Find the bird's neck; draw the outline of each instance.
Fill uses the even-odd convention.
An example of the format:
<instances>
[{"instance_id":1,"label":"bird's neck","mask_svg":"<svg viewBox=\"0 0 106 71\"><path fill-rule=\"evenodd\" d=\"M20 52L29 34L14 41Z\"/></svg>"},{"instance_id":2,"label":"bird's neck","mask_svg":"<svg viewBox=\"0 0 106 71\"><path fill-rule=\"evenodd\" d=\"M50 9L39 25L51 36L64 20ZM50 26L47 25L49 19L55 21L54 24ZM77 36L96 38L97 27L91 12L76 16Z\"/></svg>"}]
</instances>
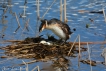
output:
<instances>
[{"instance_id":1,"label":"bird's neck","mask_svg":"<svg viewBox=\"0 0 106 71\"><path fill-rule=\"evenodd\" d=\"M47 23L45 28L51 30L55 27L53 25L49 25Z\"/></svg>"}]
</instances>

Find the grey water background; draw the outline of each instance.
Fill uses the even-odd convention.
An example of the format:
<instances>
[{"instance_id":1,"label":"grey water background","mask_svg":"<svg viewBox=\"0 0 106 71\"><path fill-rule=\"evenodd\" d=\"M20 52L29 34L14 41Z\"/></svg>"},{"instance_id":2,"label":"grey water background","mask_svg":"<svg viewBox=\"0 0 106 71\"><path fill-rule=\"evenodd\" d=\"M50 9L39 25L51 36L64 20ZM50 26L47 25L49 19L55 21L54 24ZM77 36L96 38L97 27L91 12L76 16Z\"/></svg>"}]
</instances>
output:
<instances>
[{"instance_id":1,"label":"grey water background","mask_svg":"<svg viewBox=\"0 0 106 71\"><path fill-rule=\"evenodd\" d=\"M26 0L28 2L25 4L25 0L4 0L0 0L0 42L1 42L0 46L5 46L11 43L3 44L2 41L7 40L22 40L26 38L27 37L35 37L36 33L37 16L36 11L37 6L36 5L36 0ZM82 42L85 41L87 42L92 41L96 42L97 41L105 41L106 37L106 23L105 23L103 14L95 13L87 13L89 12L82 13L78 12L81 10L88 11L101 11L104 7L105 13L106 11L106 0L67 0L67 17L68 21L67 23L70 27L71 29L76 28L76 29L69 40L67 41L74 41L77 36L80 35L80 38ZM33 59L20 59L14 58L4 59L0 58L0 69L3 71L12 71L12 70L16 71L20 71L20 67L22 67L23 70L21 71L25 71L25 67L27 66L18 66L14 68L11 68L13 65L22 63L22 60L23 60L26 62L33 60ZM106 45L92 44L94 45L89 45L90 50L91 54L91 59L95 61L104 61L101 55L102 50L106 47ZM80 63L80 70L78 67L78 58L69 57L70 61L69 71L90 71L90 66L86 64ZM55 18L60 19L60 0L57 0L53 5L46 15L45 15L44 19L50 19ZM46 11L53 1L54 0L40 0L40 17L44 16L43 15ZM49 64L50 66L52 62L50 61L46 62L40 62L29 64L29 71L30 71L35 67L38 65L40 68L41 69L45 67L49 67ZM106 71L106 66L102 64L97 64L97 66L94 66L92 67L93 71ZM39 35L43 35L44 38L47 38L48 33L50 36L51 34L57 38L59 38L58 37L54 35L51 31L47 30L45 30ZM16 31L18 32L14 33L18 26L17 21L15 17L15 12L19 18L20 25L21 27ZM88 57L88 52L82 52L82 59L87 59ZM29 30L25 29L25 24L29 18L28 29ZM26 7L25 13L26 17L22 17L24 13L24 7L23 9L24 4ZM3 50L0 50L0 56L5 55ZM88 19L90 18L94 20L94 22L92 22ZM89 28L86 28L86 24L90 25L89 26ZM39 23L40 25L40 22Z\"/></svg>"}]
</instances>

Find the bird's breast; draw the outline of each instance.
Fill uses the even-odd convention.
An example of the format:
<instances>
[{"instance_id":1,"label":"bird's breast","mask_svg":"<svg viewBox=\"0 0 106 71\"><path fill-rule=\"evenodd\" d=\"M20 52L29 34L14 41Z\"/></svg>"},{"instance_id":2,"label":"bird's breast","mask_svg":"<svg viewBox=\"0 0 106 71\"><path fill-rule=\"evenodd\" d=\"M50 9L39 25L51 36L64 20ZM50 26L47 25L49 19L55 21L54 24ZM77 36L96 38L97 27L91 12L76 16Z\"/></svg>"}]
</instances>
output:
<instances>
[{"instance_id":1,"label":"bird's breast","mask_svg":"<svg viewBox=\"0 0 106 71\"><path fill-rule=\"evenodd\" d=\"M63 33L63 29L62 31L61 27L54 25L50 26L49 26L46 28L50 30L59 37L65 40L66 39L66 35L64 31Z\"/></svg>"}]
</instances>

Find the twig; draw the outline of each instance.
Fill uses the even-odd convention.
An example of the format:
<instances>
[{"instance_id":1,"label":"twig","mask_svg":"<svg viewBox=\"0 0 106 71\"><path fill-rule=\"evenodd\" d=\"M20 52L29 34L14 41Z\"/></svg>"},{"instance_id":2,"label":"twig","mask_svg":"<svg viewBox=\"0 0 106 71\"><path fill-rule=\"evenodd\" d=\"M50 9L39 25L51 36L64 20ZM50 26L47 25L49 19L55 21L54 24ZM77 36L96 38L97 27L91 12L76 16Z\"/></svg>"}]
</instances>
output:
<instances>
[{"instance_id":1,"label":"twig","mask_svg":"<svg viewBox=\"0 0 106 71\"><path fill-rule=\"evenodd\" d=\"M106 44L106 41L101 42L103 41L99 42L80 42L81 45L86 45L87 43L90 44ZM79 42L75 42L75 46L76 45L79 45ZM70 42L68 43L73 44L74 42Z\"/></svg>"},{"instance_id":2,"label":"twig","mask_svg":"<svg viewBox=\"0 0 106 71\"><path fill-rule=\"evenodd\" d=\"M64 0L64 22L66 23L67 22L66 15L66 0Z\"/></svg>"},{"instance_id":3,"label":"twig","mask_svg":"<svg viewBox=\"0 0 106 71\"><path fill-rule=\"evenodd\" d=\"M26 28L28 32L29 31L28 27L29 19L25 22L25 26L22 32L24 32L24 31Z\"/></svg>"},{"instance_id":4,"label":"twig","mask_svg":"<svg viewBox=\"0 0 106 71\"><path fill-rule=\"evenodd\" d=\"M23 40L4 40L6 41L2 41L5 42L23 42Z\"/></svg>"},{"instance_id":5,"label":"twig","mask_svg":"<svg viewBox=\"0 0 106 71\"><path fill-rule=\"evenodd\" d=\"M39 8L39 0L35 0L37 1L37 17L39 18L40 17Z\"/></svg>"},{"instance_id":6,"label":"twig","mask_svg":"<svg viewBox=\"0 0 106 71\"><path fill-rule=\"evenodd\" d=\"M10 57L5 60L0 61L0 64L2 64L8 61L8 60L12 60L13 58L14 57Z\"/></svg>"},{"instance_id":7,"label":"twig","mask_svg":"<svg viewBox=\"0 0 106 71\"><path fill-rule=\"evenodd\" d=\"M105 23L106 21L106 17L105 12L103 7L103 12Z\"/></svg>"},{"instance_id":8,"label":"twig","mask_svg":"<svg viewBox=\"0 0 106 71\"><path fill-rule=\"evenodd\" d=\"M27 62L21 64L14 65L14 66L18 66L25 65L25 63L27 64L31 64L32 63L37 62L37 60L32 60L34 61Z\"/></svg>"},{"instance_id":9,"label":"twig","mask_svg":"<svg viewBox=\"0 0 106 71\"><path fill-rule=\"evenodd\" d=\"M28 65L23 59L22 61L26 66L26 71L30 71L28 69Z\"/></svg>"},{"instance_id":10,"label":"twig","mask_svg":"<svg viewBox=\"0 0 106 71\"><path fill-rule=\"evenodd\" d=\"M78 35L79 39L78 38L79 42L79 50L78 61L78 65L80 68L80 60L81 56L80 49L80 35Z\"/></svg>"},{"instance_id":11,"label":"twig","mask_svg":"<svg viewBox=\"0 0 106 71\"><path fill-rule=\"evenodd\" d=\"M92 62L91 59L89 47L88 42L87 45L88 51L90 63L91 71L92 71L92 67L91 62Z\"/></svg>"},{"instance_id":12,"label":"twig","mask_svg":"<svg viewBox=\"0 0 106 71\"><path fill-rule=\"evenodd\" d=\"M28 19L25 24L27 25L25 26L28 31L29 31L28 26L32 31L34 33L35 33L31 26L30 27L29 21L30 19L28 17Z\"/></svg>"},{"instance_id":13,"label":"twig","mask_svg":"<svg viewBox=\"0 0 106 71\"><path fill-rule=\"evenodd\" d=\"M63 9L62 0L60 0L60 19L62 22L63 13Z\"/></svg>"},{"instance_id":14,"label":"twig","mask_svg":"<svg viewBox=\"0 0 106 71\"><path fill-rule=\"evenodd\" d=\"M29 23L29 19L30 21L29 17L26 23L26 29L29 31L28 27Z\"/></svg>"},{"instance_id":15,"label":"twig","mask_svg":"<svg viewBox=\"0 0 106 71\"><path fill-rule=\"evenodd\" d=\"M35 69L39 69L36 71L40 71L39 66L36 66L32 71L37 70Z\"/></svg>"},{"instance_id":16,"label":"twig","mask_svg":"<svg viewBox=\"0 0 106 71\"><path fill-rule=\"evenodd\" d=\"M100 41L96 42L80 42L80 45L86 45L87 43L90 44L106 44L106 41ZM23 42L23 40L4 40L6 41L2 41L5 42ZM79 45L79 42L73 42L69 42L69 44L73 44L74 43L75 45Z\"/></svg>"},{"instance_id":17,"label":"twig","mask_svg":"<svg viewBox=\"0 0 106 71\"><path fill-rule=\"evenodd\" d=\"M15 31L16 34L17 30L21 27L20 26L19 20L16 13L15 11L15 15L18 25L18 27Z\"/></svg>"},{"instance_id":18,"label":"twig","mask_svg":"<svg viewBox=\"0 0 106 71\"><path fill-rule=\"evenodd\" d=\"M72 45L68 53L68 57L71 51L72 51L73 47L74 46L76 41L78 37L79 36L77 36Z\"/></svg>"},{"instance_id":19,"label":"twig","mask_svg":"<svg viewBox=\"0 0 106 71\"><path fill-rule=\"evenodd\" d=\"M26 6L24 6L24 13L22 17L26 17Z\"/></svg>"},{"instance_id":20,"label":"twig","mask_svg":"<svg viewBox=\"0 0 106 71\"><path fill-rule=\"evenodd\" d=\"M55 2L56 0L53 1L53 2L48 9L44 14L42 17L43 19L44 17L50 9Z\"/></svg>"},{"instance_id":21,"label":"twig","mask_svg":"<svg viewBox=\"0 0 106 71\"><path fill-rule=\"evenodd\" d=\"M33 63L38 61L36 60L35 60L28 62L24 62L24 60L22 64L18 64L11 67L13 67L20 66Z\"/></svg>"},{"instance_id":22,"label":"twig","mask_svg":"<svg viewBox=\"0 0 106 71\"><path fill-rule=\"evenodd\" d=\"M29 28L31 29L33 33L35 33L31 26L28 24Z\"/></svg>"},{"instance_id":23,"label":"twig","mask_svg":"<svg viewBox=\"0 0 106 71\"><path fill-rule=\"evenodd\" d=\"M32 43L28 44L19 44L23 46L28 46L35 45L39 44L40 43ZM29 47L27 47L27 48L28 48Z\"/></svg>"},{"instance_id":24,"label":"twig","mask_svg":"<svg viewBox=\"0 0 106 71\"><path fill-rule=\"evenodd\" d=\"M104 48L102 52L101 56L103 56L105 64L106 66L106 48Z\"/></svg>"},{"instance_id":25,"label":"twig","mask_svg":"<svg viewBox=\"0 0 106 71\"><path fill-rule=\"evenodd\" d=\"M16 31L21 27L19 26L18 26L14 33L18 32Z\"/></svg>"},{"instance_id":26,"label":"twig","mask_svg":"<svg viewBox=\"0 0 106 71\"><path fill-rule=\"evenodd\" d=\"M39 36L38 28L39 24L39 16L40 18L39 9L39 0L36 0L37 8L37 19L36 30L36 37Z\"/></svg>"}]
</instances>

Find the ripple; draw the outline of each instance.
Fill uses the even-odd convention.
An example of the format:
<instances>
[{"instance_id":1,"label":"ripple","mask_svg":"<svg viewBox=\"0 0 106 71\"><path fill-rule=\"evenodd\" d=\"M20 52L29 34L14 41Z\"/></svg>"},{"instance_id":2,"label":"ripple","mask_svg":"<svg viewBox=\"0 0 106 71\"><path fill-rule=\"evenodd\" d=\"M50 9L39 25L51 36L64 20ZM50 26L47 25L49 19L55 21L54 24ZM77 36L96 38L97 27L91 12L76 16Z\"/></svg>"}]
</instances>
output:
<instances>
[{"instance_id":1,"label":"ripple","mask_svg":"<svg viewBox=\"0 0 106 71\"><path fill-rule=\"evenodd\" d=\"M73 14L71 15L78 16L78 14L77 14Z\"/></svg>"},{"instance_id":2,"label":"ripple","mask_svg":"<svg viewBox=\"0 0 106 71\"><path fill-rule=\"evenodd\" d=\"M98 29L100 31L104 29Z\"/></svg>"},{"instance_id":3,"label":"ripple","mask_svg":"<svg viewBox=\"0 0 106 71\"><path fill-rule=\"evenodd\" d=\"M88 15L95 15L90 13L89 13Z\"/></svg>"},{"instance_id":4,"label":"ripple","mask_svg":"<svg viewBox=\"0 0 106 71\"><path fill-rule=\"evenodd\" d=\"M88 28L92 29L96 29L97 27L96 26L92 27L92 26Z\"/></svg>"},{"instance_id":5,"label":"ripple","mask_svg":"<svg viewBox=\"0 0 106 71\"><path fill-rule=\"evenodd\" d=\"M25 13L28 14L33 14L31 13Z\"/></svg>"},{"instance_id":6,"label":"ripple","mask_svg":"<svg viewBox=\"0 0 106 71\"><path fill-rule=\"evenodd\" d=\"M81 1L77 4L82 4L88 1L84 0L83 0Z\"/></svg>"},{"instance_id":7,"label":"ripple","mask_svg":"<svg viewBox=\"0 0 106 71\"><path fill-rule=\"evenodd\" d=\"M89 16L87 16L82 16L82 18L85 18Z\"/></svg>"},{"instance_id":8,"label":"ripple","mask_svg":"<svg viewBox=\"0 0 106 71\"><path fill-rule=\"evenodd\" d=\"M19 6L19 8L30 8L27 6Z\"/></svg>"},{"instance_id":9,"label":"ripple","mask_svg":"<svg viewBox=\"0 0 106 71\"><path fill-rule=\"evenodd\" d=\"M69 7L72 9L77 9L79 7L71 6L73 7Z\"/></svg>"},{"instance_id":10,"label":"ripple","mask_svg":"<svg viewBox=\"0 0 106 71\"><path fill-rule=\"evenodd\" d=\"M67 16L67 19L69 17L70 18L72 16Z\"/></svg>"},{"instance_id":11,"label":"ripple","mask_svg":"<svg viewBox=\"0 0 106 71\"><path fill-rule=\"evenodd\" d=\"M102 20L95 20L96 22L100 22Z\"/></svg>"},{"instance_id":12,"label":"ripple","mask_svg":"<svg viewBox=\"0 0 106 71\"><path fill-rule=\"evenodd\" d=\"M15 5L6 5L9 7L13 7Z\"/></svg>"},{"instance_id":13,"label":"ripple","mask_svg":"<svg viewBox=\"0 0 106 71\"><path fill-rule=\"evenodd\" d=\"M15 3L13 4L18 5L20 3Z\"/></svg>"}]
</instances>

